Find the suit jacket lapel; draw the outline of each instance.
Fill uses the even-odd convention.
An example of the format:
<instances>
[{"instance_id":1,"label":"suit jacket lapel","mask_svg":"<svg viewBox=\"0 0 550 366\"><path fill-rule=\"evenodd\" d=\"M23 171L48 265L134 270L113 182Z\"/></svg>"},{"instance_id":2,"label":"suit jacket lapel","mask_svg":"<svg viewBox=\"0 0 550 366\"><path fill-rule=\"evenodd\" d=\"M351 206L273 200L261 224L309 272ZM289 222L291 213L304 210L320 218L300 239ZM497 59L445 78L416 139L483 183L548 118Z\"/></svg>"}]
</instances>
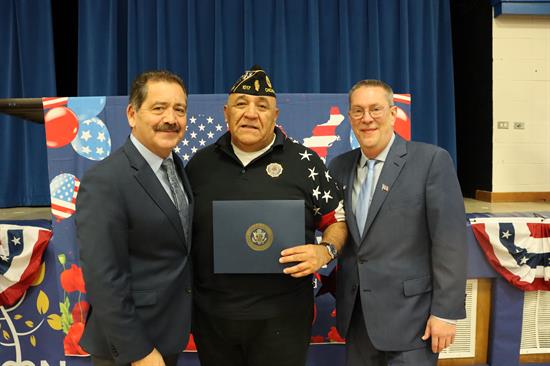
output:
<instances>
[{"instance_id":1,"label":"suit jacket lapel","mask_svg":"<svg viewBox=\"0 0 550 366\"><path fill-rule=\"evenodd\" d=\"M348 230L357 246L359 246L361 242L361 237L358 230L356 218L352 208L352 199L353 187L357 172L357 166L359 162L361 155L360 149L357 149L356 152L351 160L351 164L349 167L345 167L348 172L349 170L349 176L347 182L347 187L345 193L346 220L348 224Z\"/></svg>"},{"instance_id":2,"label":"suit jacket lapel","mask_svg":"<svg viewBox=\"0 0 550 366\"><path fill-rule=\"evenodd\" d=\"M362 240L364 240L369 229L391 189L401 170L406 162L407 149L405 140L396 135L396 137L387 157L375 188L374 194L370 205L366 223L364 228ZM382 185L387 186L382 190Z\"/></svg>"},{"instance_id":3,"label":"suit jacket lapel","mask_svg":"<svg viewBox=\"0 0 550 366\"><path fill-rule=\"evenodd\" d=\"M177 233L181 238L183 243L185 243L185 238L180 218L177 209L149 165L141 155L133 144L129 138L124 146L124 150L129 160L132 167L136 169L135 178L151 198L164 213L168 218Z\"/></svg>"}]
</instances>

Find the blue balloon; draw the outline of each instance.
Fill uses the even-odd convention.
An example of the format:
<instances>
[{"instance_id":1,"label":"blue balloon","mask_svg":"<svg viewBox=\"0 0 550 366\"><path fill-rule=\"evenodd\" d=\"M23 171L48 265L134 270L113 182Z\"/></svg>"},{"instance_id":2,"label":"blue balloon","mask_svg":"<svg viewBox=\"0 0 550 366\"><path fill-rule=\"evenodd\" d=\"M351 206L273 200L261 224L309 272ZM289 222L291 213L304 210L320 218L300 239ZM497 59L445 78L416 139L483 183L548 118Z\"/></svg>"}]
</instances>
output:
<instances>
[{"instance_id":1,"label":"blue balloon","mask_svg":"<svg viewBox=\"0 0 550 366\"><path fill-rule=\"evenodd\" d=\"M102 160L111 154L111 140L109 130L102 120L94 116L93 118L80 122L78 135L71 143L74 150L81 156L88 159L96 161Z\"/></svg>"},{"instance_id":2,"label":"blue balloon","mask_svg":"<svg viewBox=\"0 0 550 366\"><path fill-rule=\"evenodd\" d=\"M80 122L94 117L95 117L101 113L105 106L106 101L106 97L102 96L103 97L70 97L68 100L68 108L72 110L77 116Z\"/></svg>"}]
</instances>

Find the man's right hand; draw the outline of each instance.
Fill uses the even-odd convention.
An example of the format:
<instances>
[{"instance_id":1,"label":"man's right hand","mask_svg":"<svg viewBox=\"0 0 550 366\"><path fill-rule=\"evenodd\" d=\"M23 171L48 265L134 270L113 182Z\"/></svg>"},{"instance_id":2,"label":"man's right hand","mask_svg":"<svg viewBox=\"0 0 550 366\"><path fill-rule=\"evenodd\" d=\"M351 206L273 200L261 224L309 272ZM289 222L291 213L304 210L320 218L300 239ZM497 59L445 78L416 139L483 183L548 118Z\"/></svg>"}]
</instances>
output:
<instances>
[{"instance_id":1,"label":"man's right hand","mask_svg":"<svg viewBox=\"0 0 550 366\"><path fill-rule=\"evenodd\" d=\"M132 362L131 365L134 366L165 366L164 360L161 354L154 348L152 352L145 357L137 361Z\"/></svg>"}]
</instances>

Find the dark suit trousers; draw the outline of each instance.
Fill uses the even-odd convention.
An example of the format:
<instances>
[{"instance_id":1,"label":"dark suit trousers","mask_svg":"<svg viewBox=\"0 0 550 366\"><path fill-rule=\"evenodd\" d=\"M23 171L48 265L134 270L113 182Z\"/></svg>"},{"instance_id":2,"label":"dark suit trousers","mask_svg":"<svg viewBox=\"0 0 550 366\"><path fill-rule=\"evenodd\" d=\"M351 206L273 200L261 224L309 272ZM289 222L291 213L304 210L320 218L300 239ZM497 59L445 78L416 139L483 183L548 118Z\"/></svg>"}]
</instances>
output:
<instances>
[{"instance_id":1,"label":"dark suit trousers","mask_svg":"<svg viewBox=\"0 0 550 366\"><path fill-rule=\"evenodd\" d=\"M307 352L310 339L313 311L309 307L304 310L300 310L268 319L238 320L220 318L197 309L194 313L193 333L200 361L202 366L304 366L306 362Z\"/></svg>"},{"instance_id":2,"label":"dark suit trousers","mask_svg":"<svg viewBox=\"0 0 550 366\"><path fill-rule=\"evenodd\" d=\"M123 365L117 364L111 359L103 359L92 355L91 357L92 363L93 366L129 366L130 364ZM163 356L166 366L175 366L177 365L178 357L180 355L173 355L171 356Z\"/></svg>"},{"instance_id":3,"label":"dark suit trousers","mask_svg":"<svg viewBox=\"0 0 550 366\"><path fill-rule=\"evenodd\" d=\"M437 365L438 355L433 353L428 347L406 351L381 351L376 349L372 343L368 335L361 307L361 303L359 295L356 300L346 341L346 366L433 366ZM431 345L429 340L427 344Z\"/></svg>"}]
</instances>

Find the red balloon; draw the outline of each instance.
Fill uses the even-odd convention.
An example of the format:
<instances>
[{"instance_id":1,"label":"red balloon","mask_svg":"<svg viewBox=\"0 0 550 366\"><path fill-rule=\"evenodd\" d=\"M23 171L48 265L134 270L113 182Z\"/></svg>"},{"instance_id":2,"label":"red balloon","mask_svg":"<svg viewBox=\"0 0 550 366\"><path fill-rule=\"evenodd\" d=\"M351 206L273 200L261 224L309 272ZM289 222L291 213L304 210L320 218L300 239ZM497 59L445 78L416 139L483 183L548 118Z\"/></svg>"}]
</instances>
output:
<instances>
[{"instance_id":1,"label":"red balloon","mask_svg":"<svg viewBox=\"0 0 550 366\"><path fill-rule=\"evenodd\" d=\"M408 141L412 140L411 139L411 124L410 120L408 116L401 108L397 107L397 112L395 121L394 126L394 131L403 138Z\"/></svg>"},{"instance_id":2,"label":"red balloon","mask_svg":"<svg viewBox=\"0 0 550 366\"><path fill-rule=\"evenodd\" d=\"M46 140L48 148L57 148L62 147L70 143L75 137L77 135L79 126L77 117L73 111L65 107L57 107L49 110L45 115L44 119L45 123Z\"/></svg>"}]
</instances>

